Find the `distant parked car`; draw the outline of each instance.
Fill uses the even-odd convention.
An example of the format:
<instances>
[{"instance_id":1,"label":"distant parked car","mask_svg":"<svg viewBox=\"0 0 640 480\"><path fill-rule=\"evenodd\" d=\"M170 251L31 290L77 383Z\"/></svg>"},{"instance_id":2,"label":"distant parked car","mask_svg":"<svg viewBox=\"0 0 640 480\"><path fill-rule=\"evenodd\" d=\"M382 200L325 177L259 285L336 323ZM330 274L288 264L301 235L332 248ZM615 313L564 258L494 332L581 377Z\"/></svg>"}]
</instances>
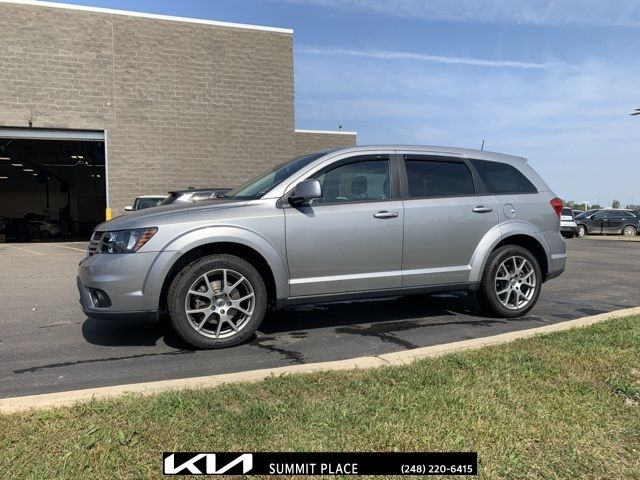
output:
<instances>
[{"instance_id":1,"label":"distant parked car","mask_svg":"<svg viewBox=\"0 0 640 480\"><path fill-rule=\"evenodd\" d=\"M206 188L204 189L191 189L169 192L169 196L162 201L161 205L166 205L174 203L194 203L206 200L221 198L224 198L224 194L230 191L230 188Z\"/></svg>"},{"instance_id":2,"label":"distant parked car","mask_svg":"<svg viewBox=\"0 0 640 480\"><path fill-rule=\"evenodd\" d=\"M627 236L635 236L640 229L640 216L636 211L616 209L603 209L590 214L576 218L577 228L577 236L582 237L588 234L621 234Z\"/></svg>"},{"instance_id":3,"label":"distant parked car","mask_svg":"<svg viewBox=\"0 0 640 480\"><path fill-rule=\"evenodd\" d=\"M574 215L574 219L577 221L582 218L584 218L591 215L596 212L600 210L601 209L591 209L580 213L576 215Z\"/></svg>"},{"instance_id":4,"label":"distant parked car","mask_svg":"<svg viewBox=\"0 0 640 480\"><path fill-rule=\"evenodd\" d=\"M136 211L160 205L169 195L142 195L135 198L134 205L125 206L124 209L126 211Z\"/></svg>"},{"instance_id":5,"label":"distant parked car","mask_svg":"<svg viewBox=\"0 0 640 480\"><path fill-rule=\"evenodd\" d=\"M46 221L33 220L27 222L30 234L32 238L39 238L46 239L57 235L60 233L60 229L55 225Z\"/></svg>"},{"instance_id":6,"label":"distant parked car","mask_svg":"<svg viewBox=\"0 0 640 480\"><path fill-rule=\"evenodd\" d=\"M577 225L574 219L573 211L569 208L563 208L561 212L561 220L560 231L563 237L568 238L572 238L576 236Z\"/></svg>"}]
</instances>

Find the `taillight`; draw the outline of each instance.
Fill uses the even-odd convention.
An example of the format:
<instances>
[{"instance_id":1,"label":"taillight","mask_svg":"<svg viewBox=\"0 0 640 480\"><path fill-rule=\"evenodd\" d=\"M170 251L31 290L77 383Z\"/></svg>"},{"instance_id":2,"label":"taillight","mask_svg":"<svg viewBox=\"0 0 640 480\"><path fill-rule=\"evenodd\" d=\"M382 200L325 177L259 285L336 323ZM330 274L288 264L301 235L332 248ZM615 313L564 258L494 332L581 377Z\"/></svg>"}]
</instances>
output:
<instances>
[{"instance_id":1,"label":"taillight","mask_svg":"<svg viewBox=\"0 0 640 480\"><path fill-rule=\"evenodd\" d=\"M549 201L551 205L557 215L560 217L563 206L563 202L560 198L556 197Z\"/></svg>"}]
</instances>

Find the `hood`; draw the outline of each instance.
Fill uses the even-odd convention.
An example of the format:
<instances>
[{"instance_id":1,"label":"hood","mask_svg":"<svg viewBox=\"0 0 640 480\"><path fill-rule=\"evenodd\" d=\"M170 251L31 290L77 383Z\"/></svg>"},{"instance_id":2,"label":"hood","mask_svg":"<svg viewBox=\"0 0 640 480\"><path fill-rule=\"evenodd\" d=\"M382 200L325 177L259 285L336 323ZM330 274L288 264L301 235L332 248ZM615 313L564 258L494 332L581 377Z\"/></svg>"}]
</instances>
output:
<instances>
[{"instance_id":1,"label":"hood","mask_svg":"<svg viewBox=\"0 0 640 480\"><path fill-rule=\"evenodd\" d=\"M126 230L124 229L149 227L178 222L181 217L189 216L192 214L197 214L240 207L248 203L247 200L218 199L199 202L197 204L189 203L177 203L145 209L119 216L98 225L95 230L103 231Z\"/></svg>"}]
</instances>

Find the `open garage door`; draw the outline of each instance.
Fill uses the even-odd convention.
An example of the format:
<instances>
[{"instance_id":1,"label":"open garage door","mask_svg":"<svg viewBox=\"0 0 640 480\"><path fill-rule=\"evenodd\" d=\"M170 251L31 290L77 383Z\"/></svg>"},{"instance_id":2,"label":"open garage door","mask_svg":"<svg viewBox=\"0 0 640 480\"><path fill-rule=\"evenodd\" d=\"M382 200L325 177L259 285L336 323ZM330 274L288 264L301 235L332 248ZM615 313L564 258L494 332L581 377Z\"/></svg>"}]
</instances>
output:
<instances>
[{"instance_id":1,"label":"open garage door","mask_svg":"<svg viewBox=\"0 0 640 480\"><path fill-rule=\"evenodd\" d=\"M106 205L106 160L104 132L0 128L0 241L27 241L55 239L87 239L96 225L104 220Z\"/></svg>"}]
</instances>

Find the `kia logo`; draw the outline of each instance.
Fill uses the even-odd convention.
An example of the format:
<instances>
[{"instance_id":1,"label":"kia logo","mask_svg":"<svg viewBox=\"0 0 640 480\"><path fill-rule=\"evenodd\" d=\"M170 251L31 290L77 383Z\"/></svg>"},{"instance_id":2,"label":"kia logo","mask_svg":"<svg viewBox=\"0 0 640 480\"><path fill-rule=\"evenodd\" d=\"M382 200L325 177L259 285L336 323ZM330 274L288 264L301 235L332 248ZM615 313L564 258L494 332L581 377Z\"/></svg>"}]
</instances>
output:
<instances>
[{"instance_id":1,"label":"kia logo","mask_svg":"<svg viewBox=\"0 0 640 480\"><path fill-rule=\"evenodd\" d=\"M195 454L183 453L178 454L172 453L164 456L163 467L164 465L163 473L167 475L187 474L198 475L218 475L227 473L232 474L247 474L253 467L253 455L248 453L242 454L223 465L218 465L217 453L193 453ZM243 466L241 472L239 470L239 465ZM229 458L229 455L224 455L224 458ZM230 472L233 468L234 472Z\"/></svg>"}]
</instances>

